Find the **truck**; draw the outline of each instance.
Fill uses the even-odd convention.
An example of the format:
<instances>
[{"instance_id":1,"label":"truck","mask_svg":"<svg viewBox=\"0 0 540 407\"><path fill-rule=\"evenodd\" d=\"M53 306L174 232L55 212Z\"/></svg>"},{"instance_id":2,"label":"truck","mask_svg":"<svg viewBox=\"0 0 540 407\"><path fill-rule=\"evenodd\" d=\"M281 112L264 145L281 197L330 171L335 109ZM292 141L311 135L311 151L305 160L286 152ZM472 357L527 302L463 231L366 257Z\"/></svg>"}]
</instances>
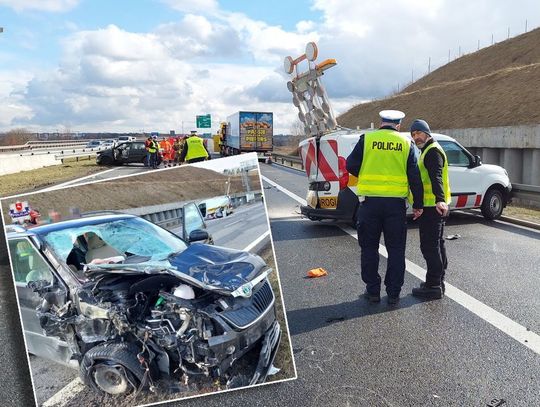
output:
<instances>
[{"instance_id":1,"label":"truck","mask_svg":"<svg viewBox=\"0 0 540 407\"><path fill-rule=\"evenodd\" d=\"M271 162L271 153L273 149L273 112L252 112L240 111L228 116L227 122L222 122L219 130L220 140L220 152L221 156L228 156L235 155L247 152L257 152L260 161Z\"/></svg>"}]
</instances>

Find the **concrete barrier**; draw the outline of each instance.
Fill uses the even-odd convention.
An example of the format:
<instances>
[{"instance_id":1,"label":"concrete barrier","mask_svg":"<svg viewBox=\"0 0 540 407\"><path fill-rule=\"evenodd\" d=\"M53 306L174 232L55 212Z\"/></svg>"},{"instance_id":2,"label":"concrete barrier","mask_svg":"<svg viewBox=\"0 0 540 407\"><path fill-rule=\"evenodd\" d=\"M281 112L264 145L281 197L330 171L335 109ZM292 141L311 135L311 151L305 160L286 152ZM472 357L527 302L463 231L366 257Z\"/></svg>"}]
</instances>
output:
<instances>
[{"instance_id":1,"label":"concrete barrier","mask_svg":"<svg viewBox=\"0 0 540 407\"><path fill-rule=\"evenodd\" d=\"M19 154L2 154L0 161L0 175L3 175L15 173L22 171L30 170L60 164L55 158L54 155L45 155L23 156Z\"/></svg>"},{"instance_id":2,"label":"concrete barrier","mask_svg":"<svg viewBox=\"0 0 540 407\"><path fill-rule=\"evenodd\" d=\"M540 185L540 125L530 125L526 126L515 126L484 128L444 129L435 131L453 137L474 154L480 155L484 163L499 165L505 168L509 175L511 182L520 184L533 185Z\"/></svg>"}]
</instances>

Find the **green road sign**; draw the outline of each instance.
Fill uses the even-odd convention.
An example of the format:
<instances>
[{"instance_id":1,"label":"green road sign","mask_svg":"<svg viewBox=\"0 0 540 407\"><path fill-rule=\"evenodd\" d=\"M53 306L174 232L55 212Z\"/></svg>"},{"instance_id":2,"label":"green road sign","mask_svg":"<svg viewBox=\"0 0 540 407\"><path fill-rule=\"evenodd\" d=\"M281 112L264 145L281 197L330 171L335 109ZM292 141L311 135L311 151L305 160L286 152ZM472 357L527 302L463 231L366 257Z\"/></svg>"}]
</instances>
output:
<instances>
[{"instance_id":1,"label":"green road sign","mask_svg":"<svg viewBox=\"0 0 540 407\"><path fill-rule=\"evenodd\" d=\"M196 118L196 124L197 128L211 128L211 115L209 114L205 114L207 115L197 115Z\"/></svg>"}]
</instances>

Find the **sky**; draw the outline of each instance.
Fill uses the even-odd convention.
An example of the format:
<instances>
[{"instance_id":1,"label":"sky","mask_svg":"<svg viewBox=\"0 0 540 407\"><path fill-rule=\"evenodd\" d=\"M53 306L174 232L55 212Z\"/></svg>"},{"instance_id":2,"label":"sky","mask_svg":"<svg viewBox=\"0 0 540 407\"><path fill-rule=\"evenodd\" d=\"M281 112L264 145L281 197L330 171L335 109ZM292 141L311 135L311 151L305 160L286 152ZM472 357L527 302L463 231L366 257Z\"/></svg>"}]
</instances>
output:
<instances>
[{"instance_id":1,"label":"sky","mask_svg":"<svg viewBox=\"0 0 540 407\"><path fill-rule=\"evenodd\" d=\"M387 96L427 73L430 62L431 71L460 55L491 45L492 36L496 43L515 36L540 26L540 1L536 0L362 0L274 0L270 1L210 0L0 0L0 113L0 132L23 128L33 132L182 132L195 129L195 115L211 114L213 131L235 111L270 111L274 113L274 133L292 133L297 114L286 86L289 76L283 70L283 57L303 55L307 41L316 41L319 51L317 62L334 57L339 64L326 72L322 79L336 113L342 113L359 103Z\"/></svg>"}]
</instances>

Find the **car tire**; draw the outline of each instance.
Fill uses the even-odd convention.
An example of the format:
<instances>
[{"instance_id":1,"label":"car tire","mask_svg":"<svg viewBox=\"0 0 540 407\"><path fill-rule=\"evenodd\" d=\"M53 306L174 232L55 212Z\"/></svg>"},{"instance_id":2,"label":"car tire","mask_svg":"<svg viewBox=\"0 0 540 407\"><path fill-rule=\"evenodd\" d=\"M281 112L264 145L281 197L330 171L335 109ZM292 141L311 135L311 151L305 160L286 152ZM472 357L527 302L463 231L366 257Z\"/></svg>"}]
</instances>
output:
<instances>
[{"instance_id":1,"label":"car tire","mask_svg":"<svg viewBox=\"0 0 540 407\"><path fill-rule=\"evenodd\" d=\"M112 158L108 156L103 156L100 161L100 165L110 166L113 165L113 160Z\"/></svg>"},{"instance_id":2,"label":"car tire","mask_svg":"<svg viewBox=\"0 0 540 407\"><path fill-rule=\"evenodd\" d=\"M85 354L81 363L79 373L82 381L94 390L102 394L108 394L113 396L117 396L129 394L136 392L145 378L145 370L137 359L137 355L140 350L134 344L125 343L107 343L96 346L92 348Z\"/></svg>"},{"instance_id":3,"label":"car tire","mask_svg":"<svg viewBox=\"0 0 540 407\"><path fill-rule=\"evenodd\" d=\"M498 218L501 216L504 206L504 200L501 191L495 188L492 188L487 191L484 197L481 207L481 212L484 217L488 220L493 220Z\"/></svg>"}]
</instances>

